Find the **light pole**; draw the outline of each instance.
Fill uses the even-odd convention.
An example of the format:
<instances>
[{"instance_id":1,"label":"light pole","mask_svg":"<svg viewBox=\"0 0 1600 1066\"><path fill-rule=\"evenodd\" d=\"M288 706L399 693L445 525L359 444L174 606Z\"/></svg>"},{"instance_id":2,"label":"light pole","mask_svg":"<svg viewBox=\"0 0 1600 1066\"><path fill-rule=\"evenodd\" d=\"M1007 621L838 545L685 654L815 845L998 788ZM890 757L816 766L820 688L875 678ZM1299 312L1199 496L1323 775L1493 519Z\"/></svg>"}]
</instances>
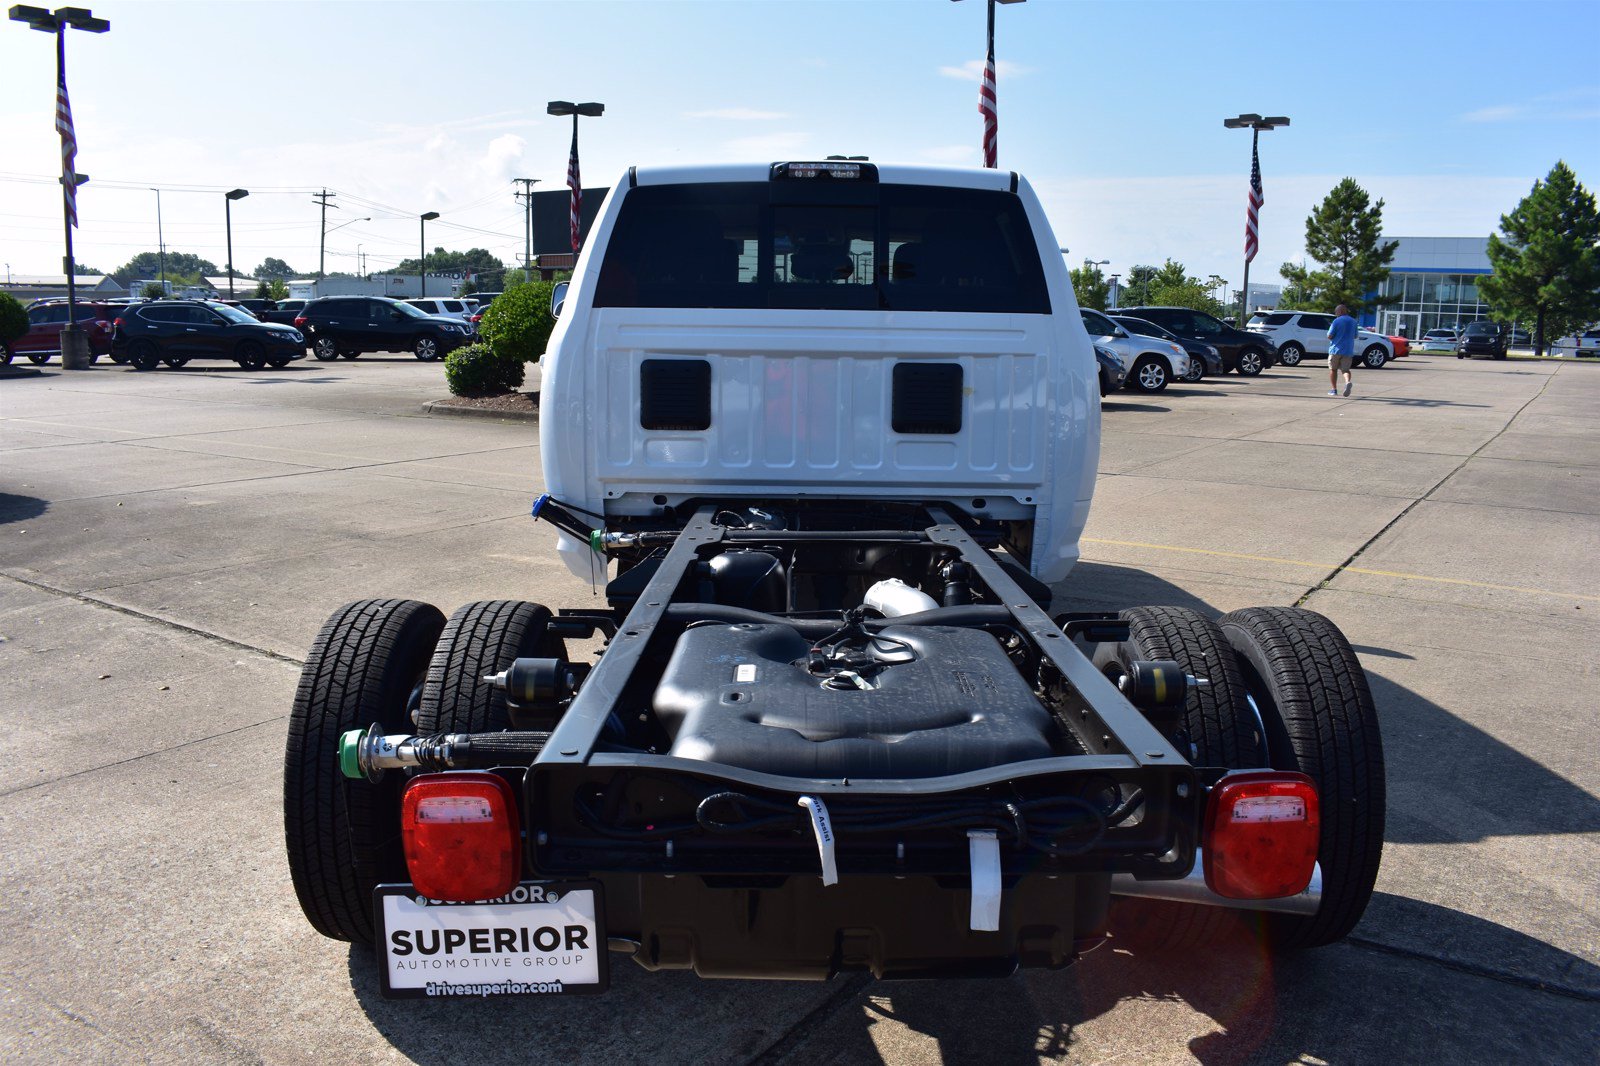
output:
<instances>
[{"instance_id":1,"label":"light pole","mask_svg":"<svg viewBox=\"0 0 1600 1066\"><path fill-rule=\"evenodd\" d=\"M162 226L161 197L159 188L150 188L156 194L158 221L158 248L159 278L164 296L166 292L164 262L164 238Z\"/></svg>"},{"instance_id":2,"label":"light pole","mask_svg":"<svg viewBox=\"0 0 1600 1066\"><path fill-rule=\"evenodd\" d=\"M542 179L518 178L513 178L512 182L523 184L523 190L521 194L514 193L514 197L520 195L524 203L525 225L525 281L531 282L532 265L531 260L532 208L531 185L537 183Z\"/></svg>"},{"instance_id":3,"label":"light pole","mask_svg":"<svg viewBox=\"0 0 1600 1066\"><path fill-rule=\"evenodd\" d=\"M1258 158L1258 141L1260 131L1290 126L1290 118L1283 116L1262 117L1258 114L1247 113L1224 120L1224 128L1235 129L1248 128L1252 130L1252 163L1248 204L1244 268L1240 313L1238 321L1239 328L1243 328L1249 319L1249 267L1259 248L1258 225L1258 211L1264 202Z\"/></svg>"},{"instance_id":4,"label":"light pole","mask_svg":"<svg viewBox=\"0 0 1600 1066\"><path fill-rule=\"evenodd\" d=\"M434 211L420 214L419 229L419 265L420 295L426 297L425 244L425 222L439 218L439 212Z\"/></svg>"},{"instance_id":5,"label":"light pole","mask_svg":"<svg viewBox=\"0 0 1600 1066\"><path fill-rule=\"evenodd\" d=\"M1113 308L1120 306L1118 298L1119 294L1118 285L1119 287L1120 274L1112 274L1109 279L1110 283L1110 289L1109 306Z\"/></svg>"},{"instance_id":6,"label":"light pole","mask_svg":"<svg viewBox=\"0 0 1600 1066\"><path fill-rule=\"evenodd\" d=\"M605 104L596 102L575 103L567 101L550 101L547 105L547 114L554 116L572 115L573 121L573 132L567 177L567 183L571 191L570 206L570 233L572 252L578 253L580 245L582 190L578 154L578 116L599 117L604 113Z\"/></svg>"},{"instance_id":7,"label":"light pole","mask_svg":"<svg viewBox=\"0 0 1600 1066\"><path fill-rule=\"evenodd\" d=\"M358 273L365 281L364 258L362 250L365 245L359 242L357 247Z\"/></svg>"},{"instance_id":8,"label":"light pole","mask_svg":"<svg viewBox=\"0 0 1600 1066\"><path fill-rule=\"evenodd\" d=\"M56 126L62 145L62 176L65 243L64 270L68 292L68 316L61 335L63 369L88 369L91 365L87 337L77 325L75 271L72 243L72 230L77 224L76 196L78 187L87 179L76 172L75 161L77 146L67 91L65 64L65 31L67 27L95 33L106 33L111 25L108 20L97 18L86 8L67 7L52 12L47 9L15 4L9 11L9 19L25 23L36 30L56 35L57 67Z\"/></svg>"},{"instance_id":9,"label":"light pole","mask_svg":"<svg viewBox=\"0 0 1600 1066\"><path fill-rule=\"evenodd\" d=\"M246 189L238 188L225 193L225 215L227 238L227 246L229 293L229 299L234 298L234 269L232 261L231 232L231 203L250 195Z\"/></svg>"}]
</instances>

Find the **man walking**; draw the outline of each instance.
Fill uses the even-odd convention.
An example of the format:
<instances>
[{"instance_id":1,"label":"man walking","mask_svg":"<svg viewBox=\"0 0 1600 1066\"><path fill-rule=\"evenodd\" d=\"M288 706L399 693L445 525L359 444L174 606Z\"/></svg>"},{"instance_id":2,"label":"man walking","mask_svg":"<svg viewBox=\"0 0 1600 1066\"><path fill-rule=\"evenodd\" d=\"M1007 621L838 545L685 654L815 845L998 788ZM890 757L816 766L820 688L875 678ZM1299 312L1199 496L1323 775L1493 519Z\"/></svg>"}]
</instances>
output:
<instances>
[{"instance_id":1,"label":"man walking","mask_svg":"<svg viewBox=\"0 0 1600 1066\"><path fill-rule=\"evenodd\" d=\"M1348 397L1352 390L1352 370L1357 329L1357 323L1350 315L1347 305L1341 304L1336 307L1336 316L1327 333L1329 341L1330 396L1338 396L1338 377L1342 370L1344 378L1343 395Z\"/></svg>"}]
</instances>

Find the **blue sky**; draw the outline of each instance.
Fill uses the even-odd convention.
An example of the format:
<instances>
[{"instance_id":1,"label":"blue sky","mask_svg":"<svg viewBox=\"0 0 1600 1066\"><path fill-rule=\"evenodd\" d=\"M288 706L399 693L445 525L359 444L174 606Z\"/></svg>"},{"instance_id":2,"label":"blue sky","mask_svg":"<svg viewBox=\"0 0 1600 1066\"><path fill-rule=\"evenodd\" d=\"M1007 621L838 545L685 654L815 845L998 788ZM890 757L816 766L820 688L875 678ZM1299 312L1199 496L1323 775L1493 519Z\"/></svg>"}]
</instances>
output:
<instances>
[{"instance_id":1,"label":"blue sky","mask_svg":"<svg viewBox=\"0 0 1600 1066\"><path fill-rule=\"evenodd\" d=\"M225 262L222 189L253 190L234 210L234 264L248 271L270 254L305 272L316 269L317 211L305 191L324 186L341 194L328 226L370 215L328 236L328 269L355 269L358 244L373 271L416 252L418 212L439 210L428 245L488 247L509 261L522 249L522 224L509 179L525 175L561 187L571 126L543 114L547 99L603 100L606 116L583 122L582 163L588 185L609 185L630 164L865 155L884 160L978 164L977 72L985 45L983 0L794 0L496 3L110 3L91 4L114 25L109 35L70 34L69 81L80 141L79 168L94 178L82 193L78 260L109 270L156 243L154 186L160 186L167 247ZM1294 125L1261 138L1266 200L1254 279L1276 281L1278 264L1301 258L1305 214L1344 175L1385 202L1391 234L1446 236L1483 234L1561 157L1592 190L1600 186L1600 85L1594 74L1600 3L1097 3L1033 0L998 10L1000 165L1029 176L1072 260L1111 259L1111 271L1174 256L1196 273L1240 281L1248 133L1223 129L1221 118L1244 111L1291 115ZM0 253L15 274L59 271L61 233L50 38L10 22L0 28Z\"/></svg>"}]
</instances>

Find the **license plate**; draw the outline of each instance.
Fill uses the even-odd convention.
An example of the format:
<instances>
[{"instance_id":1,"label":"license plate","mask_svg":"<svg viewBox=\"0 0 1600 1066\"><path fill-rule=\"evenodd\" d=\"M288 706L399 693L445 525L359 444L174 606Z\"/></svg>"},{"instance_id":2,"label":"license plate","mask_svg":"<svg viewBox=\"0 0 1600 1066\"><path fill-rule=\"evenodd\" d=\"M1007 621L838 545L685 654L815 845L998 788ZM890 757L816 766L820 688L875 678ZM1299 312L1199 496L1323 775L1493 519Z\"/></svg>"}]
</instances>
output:
<instances>
[{"instance_id":1,"label":"license plate","mask_svg":"<svg viewBox=\"0 0 1600 1066\"><path fill-rule=\"evenodd\" d=\"M379 885L374 893L382 993L389 998L487 997L598 993L606 989L609 978L601 890L597 881L524 882L503 898L469 903L439 902L418 895L410 884Z\"/></svg>"}]
</instances>

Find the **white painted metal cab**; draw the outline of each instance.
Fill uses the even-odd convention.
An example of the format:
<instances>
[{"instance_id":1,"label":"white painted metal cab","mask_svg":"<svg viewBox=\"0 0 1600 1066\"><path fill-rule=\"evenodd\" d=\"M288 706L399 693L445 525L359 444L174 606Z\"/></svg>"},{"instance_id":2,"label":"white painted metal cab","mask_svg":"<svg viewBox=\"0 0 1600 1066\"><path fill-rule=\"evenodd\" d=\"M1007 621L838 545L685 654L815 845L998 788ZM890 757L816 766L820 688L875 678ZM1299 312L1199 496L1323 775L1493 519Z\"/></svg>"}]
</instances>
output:
<instances>
[{"instance_id":1,"label":"white painted metal cab","mask_svg":"<svg viewBox=\"0 0 1600 1066\"><path fill-rule=\"evenodd\" d=\"M691 499L942 501L979 518L1004 522L1031 573L1048 582L1063 578L1077 557L1098 461L1100 415L1095 360L1055 238L1029 183L1009 171L838 163L791 163L632 169L614 186L589 236L543 362L540 439L545 483L553 499L602 517L649 516ZM588 545L561 533L560 551L574 573L598 583L606 574Z\"/></svg>"}]
</instances>

